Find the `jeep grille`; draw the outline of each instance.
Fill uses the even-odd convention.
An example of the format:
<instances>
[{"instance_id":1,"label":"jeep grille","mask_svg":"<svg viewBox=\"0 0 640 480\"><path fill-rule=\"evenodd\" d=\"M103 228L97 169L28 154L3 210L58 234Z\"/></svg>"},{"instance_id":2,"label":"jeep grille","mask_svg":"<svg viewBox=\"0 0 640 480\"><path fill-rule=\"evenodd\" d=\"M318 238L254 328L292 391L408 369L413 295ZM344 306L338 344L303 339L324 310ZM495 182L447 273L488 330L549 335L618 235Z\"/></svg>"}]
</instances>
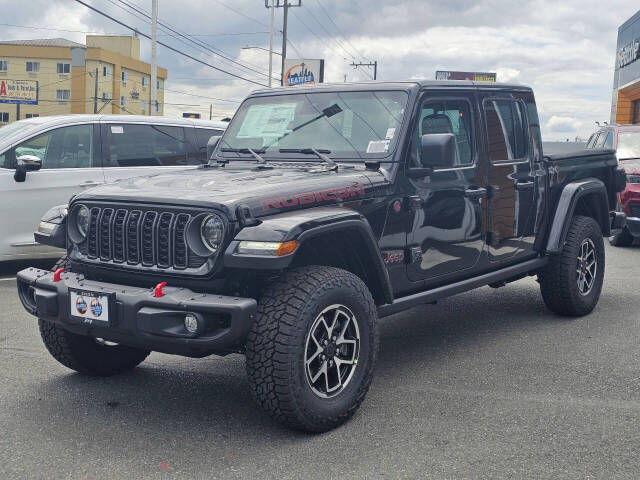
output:
<instances>
[{"instance_id":1,"label":"jeep grille","mask_svg":"<svg viewBox=\"0 0 640 480\"><path fill-rule=\"evenodd\" d=\"M192 215L185 213L176 213L164 211L136 209L91 207L89 224L86 241L80 245L80 252L90 259L119 264L134 266L183 269L200 267L207 261L206 257L198 256L189 249L186 242L186 230Z\"/></svg>"}]
</instances>

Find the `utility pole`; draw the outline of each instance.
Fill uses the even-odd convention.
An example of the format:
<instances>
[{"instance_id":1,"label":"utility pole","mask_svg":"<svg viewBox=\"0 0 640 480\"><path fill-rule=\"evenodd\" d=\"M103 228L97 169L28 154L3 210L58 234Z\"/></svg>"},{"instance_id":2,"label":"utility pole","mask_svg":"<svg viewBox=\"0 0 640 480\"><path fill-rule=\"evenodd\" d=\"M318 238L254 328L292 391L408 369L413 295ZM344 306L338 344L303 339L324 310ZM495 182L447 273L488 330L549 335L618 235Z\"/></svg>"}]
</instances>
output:
<instances>
[{"instance_id":1,"label":"utility pole","mask_svg":"<svg viewBox=\"0 0 640 480\"><path fill-rule=\"evenodd\" d=\"M366 66L367 67L373 67L374 69L374 74L373 79L377 81L377 71L378 63L379 62L376 61L369 63L352 63L351 66L355 68Z\"/></svg>"},{"instance_id":2,"label":"utility pole","mask_svg":"<svg viewBox=\"0 0 640 480\"><path fill-rule=\"evenodd\" d=\"M98 68L95 69L94 90L94 112L92 113L96 114L97 112L98 92Z\"/></svg>"},{"instance_id":3,"label":"utility pole","mask_svg":"<svg viewBox=\"0 0 640 480\"><path fill-rule=\"evenodd\" d=\"M273 36L273 23L274 13L273 9L282 7L284 9L283 22L283 28L282 32L283 36L282 46L281 85L284 85L285 63L286 59L287 45L288 17L288 9L292 7L302 7L302 0L265 0L265 8L272 8L271 23L271 36ZM271 76L271 59L273 54L272 39L270 41L270 78ZM273 83L269 80L269 87Z\"/></svg>"},{"instance_id":4,"label":"utility pole","mask_svg":"<svg viewBox=\"0 0 640 480\"><path fill-rule=\"evenodd\" d=\"M212 120L212 104L210 104L210 111L209 120Z\"/></svg>"},{"instance_id":5,"label":"utility pole","mask_svg":"<svg viewBox=\"0 0 640 480\"><path fill-rule=\"evenodd\" d=\"M152 52L151 75L151 83L150 88L151 100L150 115L153 115L153 108L157 108L157 33L158 11L158 0L152 0Z\"/></svg>"},{"instance_id":6,"label":"utility pole","mask_svg":"<svg viewBox=\"0 0 640 480\"><path fill-rule=\"evenodd\" d=\"M273 60L273 51L274 29L275 9L274 0L271 0L271 3L269 7L270 11L270 28L269 51L269 76L268 85L270 89L272 86Z\"/></svg>"}]
</instances>

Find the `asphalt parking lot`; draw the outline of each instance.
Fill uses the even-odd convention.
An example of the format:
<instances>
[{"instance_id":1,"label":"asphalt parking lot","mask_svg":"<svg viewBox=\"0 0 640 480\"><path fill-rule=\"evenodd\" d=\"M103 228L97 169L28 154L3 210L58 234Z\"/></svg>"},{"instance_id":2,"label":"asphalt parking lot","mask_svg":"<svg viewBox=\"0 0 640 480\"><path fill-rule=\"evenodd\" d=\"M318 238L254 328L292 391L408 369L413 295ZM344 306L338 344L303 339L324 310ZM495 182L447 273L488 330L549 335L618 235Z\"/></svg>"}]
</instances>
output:
<instances>
[{"instance_id":1,"label":"asphalt parking lot","mask_svg":"<svg viewBox=\"0 0 640 480\"><path fill-rule=\"evenodd\" d=\"M524 280L497 290L484 288L385 319L381 324L381 350L374 383L362 408L348 424L327 434L314 436L288 431L264 416L252 402L244 373L244 359L240 355L194 360L155 354L132 373L106 379L85 378L60 366L46 352L39 337L36 321L21 308L11 277L19 265L0 266L0 479L229 479L244 478L311 479L427 478L440 479L495 478L548 479L552 478L601 479L637 478L640 471L640 316L640 247L617 249L607 246L607 267L604 291L596 311L585 318L570 320L554 316L545 309L534 278Z\"/></svg>"}]
</instances>

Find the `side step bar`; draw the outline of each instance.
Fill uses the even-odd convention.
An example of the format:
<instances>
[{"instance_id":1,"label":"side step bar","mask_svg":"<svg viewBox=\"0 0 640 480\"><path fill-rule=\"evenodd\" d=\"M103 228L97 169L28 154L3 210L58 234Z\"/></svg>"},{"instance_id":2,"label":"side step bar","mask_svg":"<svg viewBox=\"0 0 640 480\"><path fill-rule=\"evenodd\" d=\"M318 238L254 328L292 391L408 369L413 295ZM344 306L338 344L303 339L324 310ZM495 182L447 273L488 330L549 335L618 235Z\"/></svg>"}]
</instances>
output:
<instances>
[{"instance_id":1,"label":"side step bar","mask_svg":"<svg viewBox=\"0 0 640 480\"><path fill-rule=\"evenodd\" d=\"M378 309L378 317L382 318L400 312L418 305L434 302L440 299L477 288L515 278L521 278L522 275L535 272L546 265L548 261L548 257L540 257L496 271L492 272L444 286L395 299L392 304L381 305Z\"/></svg>"}]
</instances>

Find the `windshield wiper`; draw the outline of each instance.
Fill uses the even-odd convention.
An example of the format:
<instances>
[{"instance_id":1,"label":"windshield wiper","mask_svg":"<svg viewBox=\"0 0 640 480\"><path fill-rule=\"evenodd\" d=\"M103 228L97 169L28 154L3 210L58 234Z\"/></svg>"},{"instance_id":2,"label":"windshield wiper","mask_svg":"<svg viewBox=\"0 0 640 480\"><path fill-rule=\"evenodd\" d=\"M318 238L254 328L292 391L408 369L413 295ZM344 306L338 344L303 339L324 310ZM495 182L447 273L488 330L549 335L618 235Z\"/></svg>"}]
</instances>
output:
<instances>
[{"instance_id":1,"label":"windshield wiper","mask_svg":"<svg viewBox=\"0 0 640 480\"><path fill-rule=\"evenodd\" d=\"M260 166L268 166L267 161L259 154L264 154L266 151L266 149L256 149L256 150L249 148L222 148L221 152L237 153L246 154L251 154L257 161Z\"/></svg>"},{"instance_id":2,"label":"windshield wiper","mask_svg":"<svg viewBox=\"0 0 640 480\"><path fill-rule=\"evenodd\" d=\"M278 149L280 153L300 153L309 155L314 154L315 155L329 165L331 169L336 170L338 169L338 164L329 157L327 155L332 152L329 150L319 150L312 148L286 148L282 149Z\"/></svg>"}]
</instances>

